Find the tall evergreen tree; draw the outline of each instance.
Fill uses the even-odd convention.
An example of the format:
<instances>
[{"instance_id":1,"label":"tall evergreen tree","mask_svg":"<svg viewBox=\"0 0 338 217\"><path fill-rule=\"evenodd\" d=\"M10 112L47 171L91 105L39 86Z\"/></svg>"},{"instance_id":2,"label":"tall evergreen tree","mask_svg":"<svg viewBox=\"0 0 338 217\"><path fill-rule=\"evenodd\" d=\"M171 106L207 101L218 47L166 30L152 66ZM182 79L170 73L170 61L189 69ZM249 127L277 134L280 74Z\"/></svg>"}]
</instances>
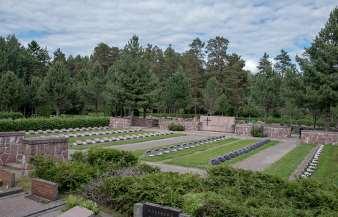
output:
<instances>
[{"instance_id":1,"label":"tall evergreen tree","mask_svg":"<svg viewBox=\"0 0 338 217\"><path fill-rule=\"evenodd\" d=\"M303 76L302 77L304 85L304 97L305 103L315 116L318 111L326 113L326 128L328 128L330 123L330 118L331 108L335 107L338 103L338 8L336 7L331 13L329 18L325 26L316 37L309 48L306 49L303 57L298 57L297 59L303 72Z\"/></svg>"},{"instance_id":2,"label":"tall evergreen tree","mask_svg":"<svg viewBox=\"0 0 338 217\"><path fill-rule=\"evenodd\" d=\"M17 110L23 102L22 103L23 95L23 85L22 83L13 72L9 71L0 76L0 106L0 110L3 111L17 111Z\"/></svg>"}]
</instances>

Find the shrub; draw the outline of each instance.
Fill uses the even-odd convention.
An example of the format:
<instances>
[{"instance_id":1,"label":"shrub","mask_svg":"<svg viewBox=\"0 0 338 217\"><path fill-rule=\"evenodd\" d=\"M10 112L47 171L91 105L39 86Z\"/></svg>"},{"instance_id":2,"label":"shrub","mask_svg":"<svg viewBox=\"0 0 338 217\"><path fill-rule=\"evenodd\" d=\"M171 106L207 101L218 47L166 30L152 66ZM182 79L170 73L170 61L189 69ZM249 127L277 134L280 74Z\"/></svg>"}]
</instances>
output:
<instances>
[{"instance_id":1,"label":"shrub","mask_svg":"<svg viewBox=\"0 0 338 217\"><path fill-rule=\"evenodd\" d=\"M146 201L169 206L176 207L181 207L183 202L183 195L195 189L199 189L201 183L199 178L189 175L184 175L172 173L156 173L138 177L134 177L130 176L126 177L105 177L99 182L95 181L90 184L84 194L88 198L114 209L129 216L132 215L133 204L139 202Z\"/></svg>"},{"instance_id":2,"label":"shrub","mask_svg":"<svg viewBox=\"0 0 338 217\"><path fill-rule=\"evenodd\" d=\"M0 112L0 119L17 119L22 118L24 117L22 113L18 112Z\"/></svg>"},{"instance_id":3,"label":"shrub","mask_svg":"<svg viewBox=\"0 0 338 217\"><path fill-rule=\"evenodd\" d=\"M10 131L31 130L36 130L41 129L39 130L53 129L70 128L83 127L106 126L109 124L109 117L91 117L86 117L62 118L61 117L45 118L41 117L37 118L23 118L12 120L8 119L0 120L0 131Z\"/></svg>"},{"instance_id":4,"label":"shrub","mask_svg":"<svg viewBox=\"0 0 338 217\"><path fill-rule=\"evenodd\" d=\"M99 214L99 210L100 212L98 205L94 202L90 200L84 198L80 196L70 195L66 197L65 204L66 206L65 211L70 209L76 206L80 206L88 209L92 211L95 215Z\"/></svg>"},{"instance_id":5,"label":"shrub","mask_svg":"<svg viewBox=\"0 0 338 217\"><path fill-rule=\"evenodd\" d=\"M33 171L32 175L43 179L58 183L60 192L74 191L80 188L82 184L88 183L89 181L97 175L97 169L85 163L79 162L67 162L55 161L52 159L39 156L33 159L32 162L33 167Z\"/></svg>"},{"instance_id":6,"label":"shrub","mask_svg":"<svg viewBox=\"0 0 338 217\"><path fill-rule=\"evenodd\" d=\"M185 127L183 125L175 123L171 123L168 125L168 129L172 131L184 131L185 129Z\"/></svg>"},{"instance_id":7,"label":"shrub","mask_svg":"<svg viewBox=\"0 0 338 217\"><path fill-rule=\"evenodd\" d=\"M92 165L96 165L102 168L102 167L106 167L106 166L108 162L114 164L116 164L120 166L131 166L136 164L138 160L139 159L130 152L125 151L121 151L114 149L109 149L94 147L96 148L90 148L87 154L87 159L88 163Z\"/></svg>"},{"instance_id":8,"label":"shrub","mask_svg":"<svg viewBox=\"0 0 338 217\"><path fill-rule=\"evenodd\" d=\"M263 132L264 130L263 126L259 126L253 125L252 129L251 130L251 135L254 137L262 137L264 136Z\"/></svg>"}]
</instances>

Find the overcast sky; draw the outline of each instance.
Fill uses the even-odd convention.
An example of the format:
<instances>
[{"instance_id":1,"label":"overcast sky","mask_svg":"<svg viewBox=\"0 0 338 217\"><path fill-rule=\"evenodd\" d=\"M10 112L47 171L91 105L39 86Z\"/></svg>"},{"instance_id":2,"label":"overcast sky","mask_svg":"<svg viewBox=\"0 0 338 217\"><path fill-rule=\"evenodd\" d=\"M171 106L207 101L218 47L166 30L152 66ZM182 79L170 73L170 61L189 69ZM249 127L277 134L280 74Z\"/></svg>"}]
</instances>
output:
<instances>
[{"instance_id":1,"label":"overcast sky","mask_svg":"<svg viewBox=\"0 0 338 217\"><path fill-rule=\"evenodd\" d=\"M0 0L0 35L14 34L25 44L34 39L51 51L60 48L68 55L75 54L89 55L98 42L105 42L112 46L122 47L133 34L139 35L142 44L152 43L164 48L171 44L177 51L183 51L187 49L188 45L194 38L199 37L204 41L221 34L230 41L229 52L235 52L242 56L247 62L247 68L254 71L258 60L266 51L273 57L282 49L288 50L293 58L297 54L301 54L304 48L308 46L317 33L323 26L327 20L330 12L337 4L337 0L207 0L151 0L147 1L135 0L35 0Z\"/></svg>"}]
</instances>

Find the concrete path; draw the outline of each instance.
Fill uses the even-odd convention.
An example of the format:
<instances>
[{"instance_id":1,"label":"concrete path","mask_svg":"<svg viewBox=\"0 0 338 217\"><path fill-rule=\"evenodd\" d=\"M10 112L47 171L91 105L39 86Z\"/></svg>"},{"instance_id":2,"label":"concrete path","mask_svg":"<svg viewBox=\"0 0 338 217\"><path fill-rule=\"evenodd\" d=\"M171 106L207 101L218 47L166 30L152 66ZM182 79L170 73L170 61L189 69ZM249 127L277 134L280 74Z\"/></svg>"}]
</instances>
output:
<instances>
[{"instance_id":1,"label":"concrete path","mask_svg":"<svg viewBox=\"0 0 338 217\"><path fill-rule=\"evenodd\" d=\"M207 176L207 171L202 169L196 168L185 167L181 166L165 164L160 163L148 162L143 162L151 166L157 167L159 168L161 172L176 172L181 174L185 174L190 173L190 174L199 175L205 177Z\"/></svg>"},{"instance_id":2,"label":"concrete path","mask_svg":"<svg viewBox=\"0 0 338 217\"><path fill-rule=\"evenodd\" d=\"M287 153L295 148L299 142L298 139L292 138L288 139L278 140L281 141L277 144L269 148L263 150L251 156L250 157L232 165L234 168L238 168L247 170L256 171L262 171L275 162L282 158Z\"/></svg>"}]
</instances>

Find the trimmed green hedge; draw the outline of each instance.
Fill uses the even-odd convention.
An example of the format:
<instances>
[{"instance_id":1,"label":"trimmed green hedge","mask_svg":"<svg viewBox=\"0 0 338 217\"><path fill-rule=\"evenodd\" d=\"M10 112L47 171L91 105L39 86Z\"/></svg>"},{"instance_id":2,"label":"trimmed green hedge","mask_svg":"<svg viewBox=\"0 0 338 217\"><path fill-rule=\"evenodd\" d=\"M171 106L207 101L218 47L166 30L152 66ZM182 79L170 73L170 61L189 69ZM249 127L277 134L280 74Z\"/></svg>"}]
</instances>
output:
<instances>
[{"instance_id":1,"label":"trimmed green hedge","mask_svg":"<svg viewBox=\"0 0 338 217\"><path fill-rule=\"evenodd\" d=\"M11 131L34 130L42 130L53 129L70 128L83 127L106 126L109 124L109 117L85 117L75 118L77 117L71 118L62 118L58 117L48 118L38 117L40 118L23 118L12 120L8 119L0 120L0 131Z\"/></svg>"},{"instance_id":2,"label":"trimmed green hedge","mask_svg":"<svg viewBox=\"0 0 338 217\"><path fill-rule=\"evenodd\" d=\"M0 112L0 119L15 119L24 118L23 114L19 112Z\"/></svg>"},{"instance_id":3,"label":"trimmed green hedge","mask_svg":"<svg viewBox=\"0 0 338 217\"><path fill-rule=\"evenodd\" d=\"M172 131L184 131L185 129L185 127L183 125L174 123L170 123L168 126L168 129Z\"/></svg>"}]
</instances>

